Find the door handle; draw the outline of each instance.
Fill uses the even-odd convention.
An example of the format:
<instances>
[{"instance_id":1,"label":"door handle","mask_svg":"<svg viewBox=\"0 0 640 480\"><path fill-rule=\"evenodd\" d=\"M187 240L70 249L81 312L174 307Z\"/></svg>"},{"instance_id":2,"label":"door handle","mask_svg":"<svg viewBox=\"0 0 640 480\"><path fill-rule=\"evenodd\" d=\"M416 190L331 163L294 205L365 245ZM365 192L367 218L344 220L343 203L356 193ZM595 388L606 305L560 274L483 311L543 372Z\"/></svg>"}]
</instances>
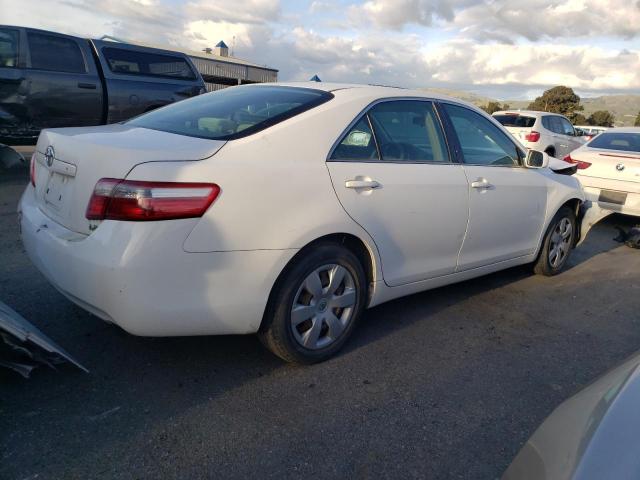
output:
<instances>
[{"instance_id":1,"label":"door handle","mask_svg":"<svg viewBox=\"0 0 640 480\"><path fill-rule=\"evenodd\" d=\"M345 187L353 189L376 189L381 187L381 184L379 182L372 180L365 180L353 179L345 181Z\"/></svg>"},{"instance_id":2,"label":"door handle","mask_svg":"<svg viewBox=\"0 0 640 480\"><path fill-rule=\"evenodd\" d=\"M79 82L78 85L77 83L78 88L89 89L95 89L97 88L97 84Z\"/></svg>"},{"instance_id":3,"label":"door handle","mask_svg":"<svg viewBox=\"0 0 640 480\"><path fill-rule=\"evenodd\" d=\"M485 178L480 178L470 184L472 188L481 189L489 189L493 188L493 185L488 182Z\"/></svg>"}]
</instances>

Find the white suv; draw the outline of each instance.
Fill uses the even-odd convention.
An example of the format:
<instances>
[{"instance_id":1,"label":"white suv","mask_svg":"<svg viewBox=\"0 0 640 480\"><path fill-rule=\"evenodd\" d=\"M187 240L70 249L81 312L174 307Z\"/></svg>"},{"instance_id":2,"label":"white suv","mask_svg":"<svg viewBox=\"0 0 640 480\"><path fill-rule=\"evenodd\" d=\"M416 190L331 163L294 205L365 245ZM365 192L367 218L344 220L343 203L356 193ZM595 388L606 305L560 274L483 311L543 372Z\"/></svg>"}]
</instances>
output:
<instances>
[{"instance_id":1,"label":"white suv","mask_svg":"<svg viewBox=\"0 0 640 480\"><path fill-rule=\"evenodd\" d=\"M553 113L522 110L524 111L503 111L495 112L492 116L529 149L543 151L553 157L563 158L571 152L584 144L585 140L566 117Z\"/></svg>"}]
</instances>

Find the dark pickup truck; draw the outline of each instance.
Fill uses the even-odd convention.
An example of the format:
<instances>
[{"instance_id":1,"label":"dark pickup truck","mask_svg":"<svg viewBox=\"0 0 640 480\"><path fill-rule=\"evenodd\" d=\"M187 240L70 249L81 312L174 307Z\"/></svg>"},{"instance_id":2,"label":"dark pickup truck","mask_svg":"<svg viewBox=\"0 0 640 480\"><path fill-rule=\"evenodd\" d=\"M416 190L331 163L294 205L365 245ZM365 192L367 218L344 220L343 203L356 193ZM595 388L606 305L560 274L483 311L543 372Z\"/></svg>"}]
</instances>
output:
<instances>
[{"instance_id":1,"label":"dark pickup truck","mask_svg":"<svg viewBox=\"0 0 640 480\"><path fill-rule=\"evenodd\" d=\"M72 126L88 126L119 122L161 106L205 92L205 85L199 73L186 54L116 42L85 39L36 29L0 25L0 142L9 145L34 145L41 129Z\"/></svg>"}]
</instances>

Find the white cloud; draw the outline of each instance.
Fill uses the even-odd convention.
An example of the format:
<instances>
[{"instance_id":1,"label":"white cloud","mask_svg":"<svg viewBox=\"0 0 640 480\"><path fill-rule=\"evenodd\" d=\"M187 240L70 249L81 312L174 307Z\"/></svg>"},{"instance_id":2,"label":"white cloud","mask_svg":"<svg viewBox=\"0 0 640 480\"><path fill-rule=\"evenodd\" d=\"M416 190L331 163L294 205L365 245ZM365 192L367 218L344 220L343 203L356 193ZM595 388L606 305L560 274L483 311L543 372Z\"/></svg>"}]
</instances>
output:
<instances>
[{"instance_id":1,"label":"white cloud","mask_svg":"<svg viewBox=\"0 0 640 480\"><path fill-rule=\"evenodd\" d=\"M193 0L177 5L167 0L106 0L96 3L85 0L48 0L46 13L39 0L0 0L4 23L32 26L91 37L108 34L159 45L169 44L196 51L224 40L230 45L235 36L235 53L238 57L280 69L280 80L305 80L317 72L324 80L386 84L411 87L438 86L481 89L493 86L509 93L534 91L561 83L583 91L640 91L640 46L623 39L638 34L638 5L618 0L610 0L604 5L594 0L558 0L552 4L538 0L517 3L495 0L485 3L478 0L371 0L350 8L351 22L347 29L331 29L332 35L322 31L322 24L314 19L345 21L344 11L333 11L336 0L318 0L309 4L305 15L292 15L276 0L239 0L223 3L206 0ZM409 35L398 30L408 23L432 25L426 37L415 27ZM437 37L437 26L447 24L447 40L429 40ZM582 36L590 33L609 40L594 44ZM352 15L361 15L355 27ZM377 28L362 28L366 25L375 24Z\"/></svg>"}]
</instances>

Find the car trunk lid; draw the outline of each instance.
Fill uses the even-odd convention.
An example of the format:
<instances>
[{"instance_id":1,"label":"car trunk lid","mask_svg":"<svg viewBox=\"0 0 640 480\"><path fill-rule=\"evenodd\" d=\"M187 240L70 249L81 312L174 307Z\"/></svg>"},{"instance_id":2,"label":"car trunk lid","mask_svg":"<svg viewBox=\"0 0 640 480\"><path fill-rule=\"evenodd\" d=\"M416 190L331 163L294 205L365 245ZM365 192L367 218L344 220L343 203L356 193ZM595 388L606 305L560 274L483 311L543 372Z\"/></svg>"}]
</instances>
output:
<instances>
[{"instance_id":1,"label":"car trunk lid","mask_svg":"<svg viewBox=\"0 0 640 480\"><path fill-rule=\"evenodd\" d=\"M608 179L627 182L635 182L640 184L640 153L629 152L588 148L583 148L571 153L570 156L574 162L587 162L592 164L586 168L578 170L581 176Z\"/></svg>"},{"instance_id":2,"label":"car trunk lid","mask_svg":"<svg viewBox=\"0 0 640 480\"><path fill-rule=\"evenodd\" d=\"M164 161L198 161L214 155L226 142L190 137L132 126L118 124L108 126L85 128L72 128L45 130L40 135L35 154L34 176L36 183L36 196L39 207L48 217L72 231L88 235L96 227L96 222L88 220L85 215L88 203L97 181L102 178L113 178L124 179L135 166L142 163Z\"/></svg>"}]
</instances>

